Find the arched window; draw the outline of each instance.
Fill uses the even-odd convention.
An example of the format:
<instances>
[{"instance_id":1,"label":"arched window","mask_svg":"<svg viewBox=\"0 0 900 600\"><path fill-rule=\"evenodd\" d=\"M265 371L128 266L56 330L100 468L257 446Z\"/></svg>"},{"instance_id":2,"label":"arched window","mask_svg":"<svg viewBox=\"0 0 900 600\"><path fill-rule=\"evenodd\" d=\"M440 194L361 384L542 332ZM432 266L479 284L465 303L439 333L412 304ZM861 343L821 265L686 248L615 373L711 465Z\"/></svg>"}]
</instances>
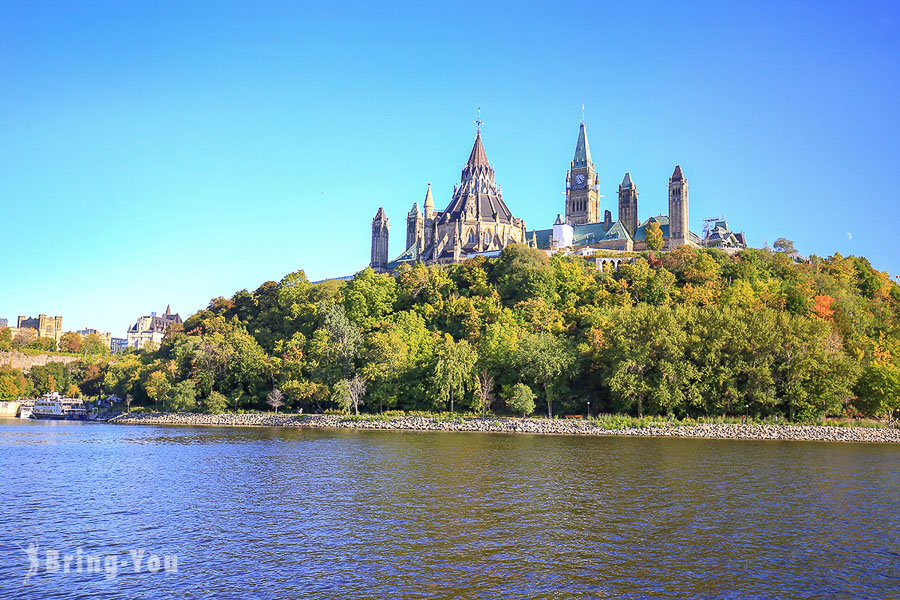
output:
<instances>
[{"instance_id":1,"label":"arched window","mask_svg":"<svg viewBox=\"0 0 900 600\"><path fill-rule=\"evenodd\" d=\"M489 246L491 244L492 236L491 231L488 229L484 231L483 236L483 242L485 246Z\"/></svg>"},{"instance_id":2,"label":"arched window","mask_svg":"<svg viewBox=\"0 0 900 600\"><path fill-rule=\"evenodd\" d=\"M477 237L476 233L474 229L470 228L468 231L467 236L467 243L472 244L476 243L477 241Z\"/></svg>"}]
</instances>

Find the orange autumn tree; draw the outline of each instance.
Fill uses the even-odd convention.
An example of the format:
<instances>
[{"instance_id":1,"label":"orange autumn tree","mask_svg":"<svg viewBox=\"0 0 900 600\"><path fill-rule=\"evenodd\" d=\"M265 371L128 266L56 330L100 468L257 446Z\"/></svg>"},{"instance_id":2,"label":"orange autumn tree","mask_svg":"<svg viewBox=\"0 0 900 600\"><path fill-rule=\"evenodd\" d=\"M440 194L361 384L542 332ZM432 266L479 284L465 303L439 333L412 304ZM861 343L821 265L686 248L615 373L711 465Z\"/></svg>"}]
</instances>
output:
<instances>
[{"instance_id":1,"label":"orange autumn tree","mask_svg":"<svg viewBox=\"0 0 900 600\"><path fill-rule=\"evenodd\" d=\"M812 311L814 316L828 322L832 322L835 311L832 307L834 301L833 297L826 295L816 295L814 299L815 303Z\"/></svg>"}]
</instances>

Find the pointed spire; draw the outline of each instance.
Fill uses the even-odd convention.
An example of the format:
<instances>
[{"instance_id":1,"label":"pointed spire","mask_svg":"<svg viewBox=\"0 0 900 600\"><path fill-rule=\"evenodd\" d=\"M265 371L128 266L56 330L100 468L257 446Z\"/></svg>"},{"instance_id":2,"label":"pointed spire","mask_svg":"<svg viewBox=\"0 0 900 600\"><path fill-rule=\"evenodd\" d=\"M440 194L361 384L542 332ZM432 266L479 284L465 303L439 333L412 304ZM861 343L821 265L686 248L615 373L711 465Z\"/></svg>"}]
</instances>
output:
<instances>
[{"instance_id":1,"label":"pointed spire","mask_svg":"<svg viewBox=\"0 0 900 600\"><path fill-rule=\"evenodd\" d=\"M379 207L379 208L373 220L376 221L382 220L386 220L387 219L386 214L383 208L384 207Z\"/></svg>"},{"instance_id":2,"label":"pointed spire","mask_svg":"<svg viewBox=\"0 0 900 600\"><path fill-rule=\"evenodd\" d=\"M164 314L164 316L168 316L172 314L170 304L168 304L166 310Z\"/></svg>"},{"instance_id":3,"label":"pointed spire","mask_svg":"<svg viewBox=\"0 0 900 600\"><path fill-rule=\"evenodd\" d=\"M417 201L416 203L415 201L414 203L411 210L409 214L411 215L415 215L419 213L420 212Z\"/></svg>"},{"instance_id":4,"label":"pointed spire","mask_svg":"<svg viewBox=\"0 0 900 600\"><path fill-rule=\"evenodd\" d=\"M591 163L591 156L586 131L585 123L581 122L579 130L579 134L576 146L575 155L573 161L573 167L585 167Z\"/></svg>"},{"instance_id":5,"label":"pointed spire","mask_svg":"<svg viewBox=\"0 0 900 600\"><path fill-rule=\"evenodd\" d=\"M426 210L430 207L432 210L434 207L434 203L431 188L431 183L428 183L428 187L423 205Z\"/></svg>"},{"instance_id":6,"label":"pointed spire","mask_svg":"<svg viewBox=\"0 0 900 600\"><path fill-rule=\"evenodd\" d=\"M680 165L676 165L676 166L671 179L673 181L682 181L684 178Z\"/></svg>"},{"instance_id":7,"label":"pointed spire","mask_svg":"<svg viewBox=\"0 0 900 600\"><path fill-rule=\"evenodd\" d=\"M626 172L625 176L620 187L624 188L628 188L634 185L629 172Z\"/></svg>"},{"instance_id":8,"label":"pointed spire","mask_svg":"<svg viewBox=\"0 0 900 600\"><path fill-rule=\"evenodd\" d=\"M474 145L467 163L468 166L479 166L488 167L490 166L485 152L479 131L477 132Z\"/></svg>"}]
</instances>

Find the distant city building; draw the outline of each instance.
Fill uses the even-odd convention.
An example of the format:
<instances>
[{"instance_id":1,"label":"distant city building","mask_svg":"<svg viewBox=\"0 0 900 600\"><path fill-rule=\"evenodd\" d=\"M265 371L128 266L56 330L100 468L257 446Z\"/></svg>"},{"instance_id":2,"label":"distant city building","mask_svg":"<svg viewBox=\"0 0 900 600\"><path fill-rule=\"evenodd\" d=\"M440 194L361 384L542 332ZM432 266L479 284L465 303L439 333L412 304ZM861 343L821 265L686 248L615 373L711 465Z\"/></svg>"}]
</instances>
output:
<instances>
[{"instance_id":1,"label":"distant city building","mask_svg":"<svg viewBox=\"0 0 900 600\"><path fill-rule=\"evenodd\" d=\"M127 338L122 338L110 337L110 351L114 354L123 352L128 346L128 342Z\"/></svg>"},{"instance_id":2,"label":"distant city building","mask_svg":"<svg viewBox=\"0 0 900 600\"><path fill-rule=\"evenodd\" d=\"M84 337L93 334L97 335L105 344L106 346L111 348L111 333L105 332L90 328L84 328L86 329L76 331L77 333Z\"/></svg>"},{"instance_id":3,"label":"distant city building","mask_svg":"<svg viewBox=\"0 0 900 600\"><path fill-rule=\"evenodd\" d=\"M737 233L731 231L727 221L721 217L709 219L704 220L704 236L702 240L702 246L706 248L717 248L725 250L739 250L747 247L745 236L743 232Z\"/></svg>"},{"instance_id":4,"label":"distant city building","mask_svg":"<svg viewBox=\"0 0 900 600\"><path fill-rule=\"evenodd\" d=\"M36 330L39 337L51 338L58 343L63 332L62 325L63 317L59 316L52 317L42 314L35 318L22 316L18 316L17 327L19 329L29 328Z\"/></svg>"},{"instance_id":5,"label":"distant city building","mask_svg":"<svg viewBox=\"0 0 900 600\"><path fill-rule=\"evenodd\" d=\"M183 322L179 314L172 314L168 305L165 312L162 316L158 316L154 311L149 315L140 317L134 325L127 331L127 346L133 348L140 349L149 343L159 345L169 327L174 324L179 324Z\"/></svg>"}]
</instances>

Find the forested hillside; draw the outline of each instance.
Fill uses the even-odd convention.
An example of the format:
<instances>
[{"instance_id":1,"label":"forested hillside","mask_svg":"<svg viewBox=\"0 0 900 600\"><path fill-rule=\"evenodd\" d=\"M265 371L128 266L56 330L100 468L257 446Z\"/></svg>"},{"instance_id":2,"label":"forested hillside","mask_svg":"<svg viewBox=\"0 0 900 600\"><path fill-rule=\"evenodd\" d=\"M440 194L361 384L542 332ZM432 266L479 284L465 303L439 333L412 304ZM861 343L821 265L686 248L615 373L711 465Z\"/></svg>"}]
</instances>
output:
<instances>
[{"instance_id":1,"label":"forested hillside","mask_svg":"<svg viewBox=\"0 0 900 600\"><path fill-rule=\"evenodd\" d=\"M897 407L900 394L900 288L863 258L835 256L796 263L783 253L749 249L732 258L721 251L682 249L657 256L647 252L617 271L598 271L591 259L553 256L515 244L495 259L478 258L447 267L404 266L392 275L364 270L348 281L309 282L301 270L230 298L219 297L168 335L159 350L120 356L115 362L99 364L103 392L130 396L137 402L179 410L262 409L268 401L308 412L361 405L361 410L463 410L509 412L507 400L524 412L532 392L540 410L561 413L610 412L688 416L747 414L802 419L830 416L886 415Z\"/></svg>"}]
</instances>

